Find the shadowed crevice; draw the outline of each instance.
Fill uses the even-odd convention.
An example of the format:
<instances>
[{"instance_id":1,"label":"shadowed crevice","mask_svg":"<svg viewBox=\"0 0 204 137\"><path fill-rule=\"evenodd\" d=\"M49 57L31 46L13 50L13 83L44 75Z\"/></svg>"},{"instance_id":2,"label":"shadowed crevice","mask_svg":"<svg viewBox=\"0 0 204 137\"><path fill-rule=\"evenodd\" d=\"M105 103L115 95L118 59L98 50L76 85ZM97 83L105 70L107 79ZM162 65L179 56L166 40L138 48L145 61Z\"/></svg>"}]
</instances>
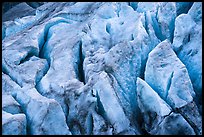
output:
<instances>
[{"instance_id":1,"label":"shadowed crevice","mask_svg":"<svg viewBox=\"0 0 204 137\"><path fill-rule=\"evenodd\" d=\"M84 59L82 51L82 41L80 41L79 44L79 57L78 70L78 76L79 80L85 84L85 80L83 66Z\"/></svg>"}]
</instances>

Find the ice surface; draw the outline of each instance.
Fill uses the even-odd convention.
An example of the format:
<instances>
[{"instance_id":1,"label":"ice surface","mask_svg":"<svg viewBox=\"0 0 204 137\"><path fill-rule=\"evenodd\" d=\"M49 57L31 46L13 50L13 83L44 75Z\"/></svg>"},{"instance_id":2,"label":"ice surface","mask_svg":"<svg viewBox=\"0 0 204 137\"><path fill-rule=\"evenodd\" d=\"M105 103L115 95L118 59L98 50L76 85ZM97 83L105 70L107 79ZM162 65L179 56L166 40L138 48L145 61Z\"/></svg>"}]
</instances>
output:
<instances>
[{"instance_id":1,"label":"ice surface","mask_svg":"<svg viewBox=\"0 0 204 137\"><path fill-rule=\"evenodd\" d=\"M2 77L4 82L2 84L3 91L8 94L11 94L15 99L21 107L22 112L26 115L28 127L28 134L71 134L68 127L67 126L65 116L61 107L58 102L55 101L55 100L44 97L37 92L35 88L24 87L22 88L9 78L7 75L3 74ZM6 99L7 103L8 105L9 101L10 100ZM14 113L15 109L11 110L10 111Z\"/></svg>"},{"instance_id":2,"label":"ice surface","mask_svg":"<svg viewBox=\"0 0 204 137\"><path fill-rule=\"evenodd\" d=\"M182 115L175 113L171 113L169 116L165 117L163 121L162 121L154 132L153 134L162 135L191 135L196 135L193 129L188 123L182 116Z\"/></svg>"},{"instance_id":3,"label":"ice surface","mask_svg":"<svg viewBox=\"0 0 204 137\"><path fill-rule=\"evenodd\" d=\"M198 105L200 113L202 113L202 98L201 100L202 94L202 41L201 36L202 38L202 32L200 31L202 28L201 20L202 18L202 14L201 10L202 8L201 3L197 2L195 2L190 9L188 13L189 14L184 14L179 16L176 18L174 35L175 35L173 42L173 48L177 53L177 55L179 58L185 65L188 71L195 92L197 96L195 99L197 105Z\"/></svg>"},{"instance_id":4,"label":"ice surface","mask_svg":"<svg viewBox=\"0 0 204 137\"><path fill-rule=\"evenodd\" d=\"M137 135L141 134L160 135L181 135L202 134L202 58L202 37L202 2L196 2L79 2L43 2L38 7L29 2L33 9L24 2L4 14L12 17L3 18L2 27L2 104L2 113L8 121L12 117L14 129L12 124L8 125L2 124L4 134L57 135L69 134L78 135ZM20 115L26 118L26 125L14 119ZM17 128L23 125L27 128ZM21 13L26 10L30 12Z\"/></svg>"},{"instance_id":5,"label":"ice surface","mask_svg":"<svg viewBox=\"0 0 204 137\"><path fill-rule=\"evenodd\" d=\"M176 108L182 107L193 100L192 96L196 96L195 95L190 79L188 75L188 72L183 63L179 60L174 52L171 48L171 44L167 39L159 44L150 52L145 72L145 80L162 98L168 102L171 107ZM185 89L186 90L181 90L181 89Z\"/></svg>"},{"instance_id":6,"label":"ice surface","mask_svg":"<svg viewBox=\"0 0 204 137\"><path fill-rule=\"evenodd\" d=\"M177 16L178 16L183 13L184 14L188 13L189 10L193 4L193 2L176 2L176 8Z\"/></svg>"},{"instance_id":7,"label":"ice surface","mask_svg":"<svg viewBox=\"0 0 204 137\"><path fill-rule=\"evenodd\" d=\"M175 3L171 2L166 2L168 3L162 3L162 4L158 9L158 15L157 13L158 21L159 25L161 29L161 33L164 37L164 39L162 40L169 39L172 43L173 37L174 27L174 23L176 16L176 7Z\"/></svg>"},{"instance_id":8,"label":"ice surface","mask_svg":"<svg viewBox=\"0 0 204 137\"><path fill-rule=\"evenodd\" d=\"M21 105L23 109L23 112L26 114L28 122L28 130L29 134L35 134L40 135L45 134L49 135L50 134L65 134L63 135L71 134L67 125L66 122L65 116L61 107L60 104L53 99L49 99L41 95L33 88L29 89L23 88L22 90L18 91L16 98L16 99Z\"/></svg>"},{"instance_id":9,"label":"ice surface","mask_svg":"<svg viewBox=\"0 0 204 137\"><path fill-rule=\"evenodd\" d=\"M95 84L93 88L97 91L100 101L104 109L105 113L106 117L107 115L107 119L113 126L115 135L116 134L122 132L129 129L130 127L130 123L125 114L117 99L117 97L112 86L111 88L111 84L110 86L108 75L104 72L103 72L98 76L100 77L100 81ZM135 133L132 131L133 132L129 131L133 134ZM115 109L116 108L118 109Z\"/></svg>"},{"instance_id":10,"label":"ice surface","mask_svg":"<svg viewBox=\"0 0 204 137\"><path fill-rule=\"evenodd\" d=\"M22 112L21 109L20 104L10 95L3 94L2 97L3 98L2 101L2 110L3 110L9 113L13 114L17 114Z\"/></svg>"},{"instance_id":11,"label":"ice surface","mask_svg":"<svg viewBox=\"0 0 204 137\"><path fill-rule=\"evenodd\" d=\"M90 124L92 120L92 110L94 113L95 109L96 101L96 97L93 97L91 94L91 89L89 85L89 84L84 85L82 82L80 82L76 79L72 80L70 80L67 82L65 88L64 86L65 92L66 102L69 107L69 113L67 117L67 121L68 125L69 126L72 133L72 134L77 135L81 134L84 135L91 134L92 126L92 124Z\"/></svg>"},{"instance_id":12,"label":"ice surface","mask_svg":"<svg viewBox=\"0 0 204 137\"><path fill-rule=\"evenodd\" d=\"M178 16L175 21L175 27L173 43L173 49L177 52L182 49L182 45L183 47L187 42L188 44L188 42L190 38L190 34L193 30L196 24L190 15L186 14L182 14Z\"/></svg>"},{"instance_id":13,"label":"ice surface","mask_svg":"<svg viewBox=\"0 0 204 137\"><path fill-rule=\"evenodd\" d=\"M137 100L143 116L145 124L145 129L151 134L156 135L160 134L171 135L175 135L182 134L180 135L187 134L195 134L194 130L182 116L182 115L174 113L168 104L162 99L160 97L146 82L139 78L137 78ZM177 124L174 123L176 122Z\"/></svg>"},{"instance_id":14,"label":"ice surface","mask_svg":"<svg viewBox=\"0 0 204 137\"><path fill-rule=\"evenodd\" d=\"M143 113L149 111L151 112L152 111L156 112L159 115L164 116L168 115L171 111L171 107L163 100L160 97L147 83L138 77L137 80L137 100L139 103L140 109L144 109L142 111ZM149 103L150 102L152 103Z\"/></svg>"},{"instance_id":15,"label":"ice surface","mask_svg":"<svg viewBox=\"0 0 204 137\"><path fill-rule=\"evenodd\" d=\"M149 57L147 61L147 64L145 74L145 80L161 97L163 99L175 110L181 110L180 113L188 120L191 125L196 131L197 134L199 134L199 130L202 126L200 122L195 122L201 118L199 114L198 113L198 108L196 107L191 108L196 114L197 115L188 112L190 111L182 111L182 109L186 107L190 110L189 104L193 102L194 103L193 97L195 97L195 93L189 76L188 71L185 66L176 55L171 46L170 42L167 39L159 44L150 52ZM193 124L191 123L197 123L197 125Z\"/></svg>"},{"instance_id":16,"label":"ice surface","mask_svg":"<svg viewBox=\"0 0 204 137\"><path fill-rule=\"evenodd\" d=\"M35 16L28 16L24 17L20 19L17 18L16 20L12 21L8 21L3 23L3 25L6 29L5 28L5 33L4 37L7 37L13 34L17 33L21 31L30 25L35 21Z\"/></svg>"},{"instance_id":17,"label":"ice surface","mask_svg":"<svg viewBox=\"0 0 204 137\"><path fill-rule=\"evenodd\" d=\"M198 22L202 22L202 3L200 2L194 2L191 8L189 9L188 14L192 16L191 17L195 20L196 24Z\"/></svg>"},{"instance_id":18,"label":"ice surface","mask_svg":"<svg viewBox=\"0 0 204 137\"><path fill-rule=\"evenodd\" d=\"M47 41L43 47L42 48L41 56L46 58L48 60L50 68L49 69L44 77L39 82L36 87L41 94L49 98L53 98L57 100L61 104L66 115L67 115L67 107L65 102L64 101L64 89L61 87L64 86L68 80L70 80L74 78L79 79L79 74L78 65L80 65L79 59L80 47L80 40L78 36L76 36L77 31L73 28L77 26L72 24L70 28L70 24L64 23L58 23L49 28L47 36ZM67 32L71 33L73 35L67 35ZM56 35L60 33L64 36L58 35Z\"/></svg>"},{"instance_id":19,"label":"ice surface","mask_svg":"<svg viewBox=\"0 0 204 137\"><path fill-rule=\"evenodd\" d=\"M2 15L2 21L5 22L11 20L15 20L16 18L20 18L32 15L35 15L35 9L33 9L30 5L29 6L27 2L21 2L23 3L18 2L16 2L20 4L18 4L14 6L3 14ZM9 3L5 3L6 6L6 4L9 5ZM17 3L13 3L10 5L14 4L13 5ZM9 8L9 7L10 6L6 7Z\"/></svg>"},{"instance_id":20,"label":"ice surface","mask_svg":"<svg viewBox=\"0 0 204 137\"><path fill-rule=\"evenodd\" d=\"M26 118L25 114L15 114L13 115L2 110L2 135L25 135L27 134L26 127L27 125Z\"/></svg>"}]
</instances>

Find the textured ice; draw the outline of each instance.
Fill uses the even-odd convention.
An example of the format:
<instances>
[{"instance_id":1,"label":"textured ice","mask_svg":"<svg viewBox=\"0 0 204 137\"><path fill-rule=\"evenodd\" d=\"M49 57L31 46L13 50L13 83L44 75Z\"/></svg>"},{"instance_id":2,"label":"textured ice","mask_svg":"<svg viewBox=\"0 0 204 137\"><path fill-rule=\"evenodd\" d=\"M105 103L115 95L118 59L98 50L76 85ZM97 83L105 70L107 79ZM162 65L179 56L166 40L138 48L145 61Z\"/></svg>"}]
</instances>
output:
<instances>
[{"instance_id":1,"label":"textured ice","mask_svg":"<svg viewBox=\"0 0 204 137\"><path fill-rule=\"evenodd\" d=\"M165 117L163 121L161 122L157 128L152 134L163 135L163 134L168 135L196 135L193 129L189 124L182 116L181 114L175 113L171 113L169 116Z\"/></svg>"},{"instance_id":2,"label":"textured ice","mask_svg":"<svg viewBox=\"0 0 204 137\"><path fill-rule=\"evenodd\" d=\"M19 103L10 95L3 94L2 97L3 98L2 103L2 110L3 110L7 112L12 114L16 114L21 113L21 108Z\"/></svg>"},{"instance_id":3,"label":"textured ice","mask_svg":"<svg viewBox=\"0 0 204 137\"><path fill-rule=\"evenodd\" d=\"M64 89L62 88L68 80L75 78L79 78L78 66L79 62L79 56L80 42L73 25L72 25L71 29L69 24L65 23L60 23L50 27L50 28L47 35L48 35L47 41L43 47L42 48L41 56L47 59L50 67L49 69L43 78L37 83L36 87L42 95L55 99L63 105L63 109L66 114L67 111L67 107L65 103L64 102ZM68 32L72 33L72 35L66 35L67 31ZM61 33L64 37L55 34ZM69 45L69 47L66 46ZM65 71L68 70L70 71ZM58 80L61 79L60 81Z\"/></svg>"},{"instance_id":4,"label":"textured ice","mask_svg":"<svg viewBox=\"0 0 204 137\"><path fill-rule=\"evenodd\" d=\"M173 50L169 41L165 40L159 44L150 52L146 67L145 74L145 80L161 97L163 99L175 110L179 110L182 115L187 119L188 119L190 123L195 129L197 133L199 133L202 127L201 121L200 123L201 118L197 107L198 106L192 107L189 106L190 103L194 103L193 97L195 97L195 93L187 70L184 64L182 63ZM183 108L189 109L189 110L193 109L194 113L190 113L189 111L182 111Z\"/></svg>"},{"instance_id":5,"label":"textured ice","mask_svg":"<svg viewBox=\"0 0 204 137\"><path fill-rule=\"evenodd\" d=\"M25 114L15 114L13 115L2 110L2 134L5 135L26 135L26 124L27 126L26 118Z\"/></svg>"},{"instance_id":6,"label":"textured ice","mask_svg":"<svg viewBox=\"0 0 204 137\"><path fill-rule=\"evenodd\" d=\"M201 114L202 112L202 84L202 41L201 36L202 38L202 32L200 31L202 28L201 21L202 23L202 13L201 9L202 9L201 3L197 2L192 5L192 6L189 11L188 14L183 14L177 17L175 23L175 30L174 34L175 36L173 42L173 48L177 53L178 58L183 62L188 70L188 72L192 82L194 90L197 96L196 96L195 100L199 108Z\"/></svg>"},{"instance_id":7,"label":"textured ice","mask_svg":"<svg viewBox=\"0 0 204 137\"><path fill-rule=\"evenodd\" d=\"M188 12L191 7L193 3L194 2L176 2L176 10L177 16L178 16L183 13L185 14L188 13Z\"/></svg>"},{"instance_id":8,"label":"textured ice","mask_svg":"<svg viewBox=\"0 0 204 137\"><path fill-rule=\"evenodd\" d=\"M17 18L20 18L32 15L35 15L35 9L28 4L28 2L18 2L14 3L5 3L5 11L7 11L3 14L2 15L2 21L4 22L14 20ZM16 6L11 6L11 5L15 5Z\"/></svg>"},{"instance_id":9,"label":"textured ice","mask_svg":"<svg viewBox=\"0 0 204 137\"><path fill-rule=\"evenodd\" d=\"M146 67L145 74L145 81L165 100L174 108L178 108L183 106L192 101L193 100L192 96L196 96L192 86L188 73L187 69L186 69L184 64L179 60L174 52L171 48L171 44L167 39L159 44L150 52ZM186 90L181 90L181 89L185 89Z\"/></svg>"},{"instance_id":10,"label":"textured ice","mask_svg":"<svg viewBox=\"0 0 204 137\"><path fill-rule=\"evenodd\" d=\"M94 108L96 104L96 97L91 96L91 91L90 87L88 83L84 86L84 84L76 79L66 82L65 91L67 105L69 106L69 113L67 117L67 121L68 125L69 126L71 131L74 135L76 134L80 134L84 135L91 134L92 126L92 122L91 124L92 118L92 113L94 113Z\"/></svg>"},{"instance_id":11,"label":"textured ice","mask_svg":"<svg viewBox=\"0 0 204 137\"><path fill-rule=\"evenodd\" d=\"M137 78L137 98L139 105L140 109L145 109L141 111L143 112L142 113L150 111L150 112L153 111L162 116L166 116L167 115L172 111L170 106L163 100L160 97L146 82L139 78ZM152 102L151 104L148 102Z\"/></svg>"},{"instance_id":12,"label":"textured ice","mask_svg":"<svg viewBox=\"0 0 204 137\"><path fill-rule=\"evenodd\" d=\"M110 85L108 76L105 72L101 72L99 75L100 81L99 81L95 84L93 88L96 90L98 97L97 99L101 102L102 107L104 111L104 114L102 114L113 126L114 131L112 132L115 134L117 134L121 132L130 132L125 134L136 134L130 128L130 122L125 115L125 114L122 108L117 100L117 97L112 86ZM118 109L115 109L116 108Z\"/></svg>"},{"instance_id":13,"label":"textured ice","mask_svg":"<svg viewBox=\"0 0 204 137\"><path fill-rule=\"evenodd\" d=\"M151 132L155 130L159 124L164 118L166 116L170 114L171 110L171 109L168 104L159 97L159 96L146 82L139 78L137 78L137 99L138 105L142 114L144 120L143 124L147 132L151 133ZM152 103L149 103L150 102Z\"/></svg>"},{"instance_id":14,"label":"textured ice","mask_svg":"<svg viewBox=\"0 0 204 137\"><path fill-rule=\"evenodd\" d=\"M22 105L24 112L27 116L28 117L28 121L27 121L29 125L28 127L29 129L29 134L55 134L71 134L67 125L66 122L65 116L61 107L59 104L59 103L52 99L48 99L39 94L34 88L30 89L23 89L17 93L16 100Z\"/></svg>"},{"instance_id":15,"label":"textured ice","mask_svg":"<svg viewBox=\"0 0 204 137\"><path fill-rule=\"evenodd\" d=\"M164 4L163 2L159 8L158 7L158 12L157 14L159 26L161 30L161 34L163 37L162 41L163 40L168 39L171 41L173 40L174 24L176 16L176 7L175 3L171 2L164 2Z\"/></svg>"},{"instance_id":16,"label":"textured ice","mask_svg":"<svg viewBox=\"0 0 204 137\"><path fill-rule=\"evenodd\" d=\"M179 135L177 134L184 135L190 135L188 134L194 135L195 133L193 129L188 123L182 116L181 114L174 113L169 105L162 99L160 97L146 82L139 78L137 78L137 100L143 116L144 117L145 129L151 134L156 135L160 134L175 135ZM177 123L179 124L174 124Z\"/></svg>"},{"instance_id":17,"label":"textured ice","mask_svg":"<svg viewBox=\"0 0 204 137\"><path fill-rule=\"evenodd\" d=\"M149 11L155 13L156 15L157 9L161 4L162 3L154 2L147 2L149 3L143 2L139 2L137 7L137 11L140 12L145 12Z\"/></svg>"},{"instance_id":18,"label":"textured ice","mask_svg":"<svg viewBox=\"0 0 204 137\"><path fill-rule=\"evenodd\" d=\"M32 24L35 20L35 16L28 16L24 17L20 19L17 18L16 20L12 21L8 21L3 23L3 27L7 28L3 31L5 31L3 37L3 38L19 32L27 27Z\"/></svg>"},{"instance_id":19,"label":"textured ice","mask_svg":"<svg viewBox=\"0 0 204 137\"><path fill-rule=\"evenodd\" d=\"M3 134L53 135L141 135L187 135L202 134L202 54L202 10L202 2L196 2L74 2L45 2L36 4L36 2L23 2L3 13L2 28L2 106L3 121L8 120L12 124L2 124Z\"/></svg>"},{"instance_id":20,"label":"textured ice","mask_svg":"<svg viewBox=\"0 0 204 137\"><path fill-rule=\"evenodd\" d=\"M173 43L173 48L176 52L180 52L178 51L181 50L182 46L184 46L187 42L188 44L188 42L190 38L189 34L193 31L196 24L195 22L190 15L186 14L182 14L178 16L175 21L175 27Z\"/></svg>"},{"instance_id":21,"label":"textured ice","mask_svg":"<svg viewBox=\"0 0 204 137\"><path fill-rule=\"evenodd\" d=\"M202 21L202 3L200 2L194 2L191 8L189 9L188 14L194 19L196 23L199 22L201 23Z\"/></svg>"},{"instance_id":22,"label":"textured ice","mask_svg":"<svg viewBox=\"0 0 204 137\"><path fill-rule=\"evenodd\" d=\"M61 107L58 102L54 101L56 100L46 98L42 96L33 88L27 88L29 87L22 88L9 78L7 75L3 74L2 77L4 82L2 84L2 88L4 92L13 96L17 102L21 107L22 112L26 115L27 119L28 129L27 134L71 134L67 125L66 126L66 121L65 116ZM14 114L15 109L11 110Z\"/></svg>"}]
</instances>

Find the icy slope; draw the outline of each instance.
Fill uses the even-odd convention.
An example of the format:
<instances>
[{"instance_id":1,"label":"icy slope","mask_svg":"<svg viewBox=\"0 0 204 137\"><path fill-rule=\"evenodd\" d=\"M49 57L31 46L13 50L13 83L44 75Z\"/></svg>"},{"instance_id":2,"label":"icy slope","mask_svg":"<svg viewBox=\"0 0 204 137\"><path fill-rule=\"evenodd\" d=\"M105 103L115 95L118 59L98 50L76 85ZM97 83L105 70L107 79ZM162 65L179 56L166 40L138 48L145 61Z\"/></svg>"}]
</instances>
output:
<instances>
[{"instance_id":1,"label":"icy slope","mask_svg":"<svg viewBox=\"0 0 204 137\"><path fill-rule=\"evenodd\" d=\"M25 2L15 6L6 12L2 25L2 130L2 134L57 135L138 135L142 134L159 135L202 135L202 29L202 2L76 2L46 2L33 7ZM21 7L27 7L33 14L23 14ZM13 14L17 16L14 12L22 14L13 19L6 16Z\"/></svg>"}]
</instances>

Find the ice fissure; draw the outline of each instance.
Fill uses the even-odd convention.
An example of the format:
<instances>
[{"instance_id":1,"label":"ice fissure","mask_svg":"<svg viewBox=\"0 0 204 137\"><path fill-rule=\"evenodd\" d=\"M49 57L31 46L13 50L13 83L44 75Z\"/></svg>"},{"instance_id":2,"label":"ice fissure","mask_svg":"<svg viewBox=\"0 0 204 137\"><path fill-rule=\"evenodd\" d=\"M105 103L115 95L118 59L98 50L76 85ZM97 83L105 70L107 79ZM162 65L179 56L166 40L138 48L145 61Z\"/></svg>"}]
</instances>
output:
<instances>
[{"instance_id":1,"label":"ice fissure","mask_svg":"<svg viewBox=\"0 0 204 137\"><path fill-rule=\"evenodd\" d=\"M83 66L84 58L82 52L82 42L80 39L79 44L79 58L78 71L78 76L79 80L85 84L85 80L84 75Z\"/></svg>"},{"instance_id":2,"label":"ice fissure","mask_svg":"<svg viewBox=\"0 0 204 137\"><path fill-rule=\"evenodd\" d=\"M202 24L202 2L196 2L82 2L54 2L28 3L24 2L14 6L3 14L4 19L2 23L2 111L2 134L11 135L112 135L202 135L202 53ZM24 13L24 9L29 10L29 13Z\"/></svg>"}]
</instances>

